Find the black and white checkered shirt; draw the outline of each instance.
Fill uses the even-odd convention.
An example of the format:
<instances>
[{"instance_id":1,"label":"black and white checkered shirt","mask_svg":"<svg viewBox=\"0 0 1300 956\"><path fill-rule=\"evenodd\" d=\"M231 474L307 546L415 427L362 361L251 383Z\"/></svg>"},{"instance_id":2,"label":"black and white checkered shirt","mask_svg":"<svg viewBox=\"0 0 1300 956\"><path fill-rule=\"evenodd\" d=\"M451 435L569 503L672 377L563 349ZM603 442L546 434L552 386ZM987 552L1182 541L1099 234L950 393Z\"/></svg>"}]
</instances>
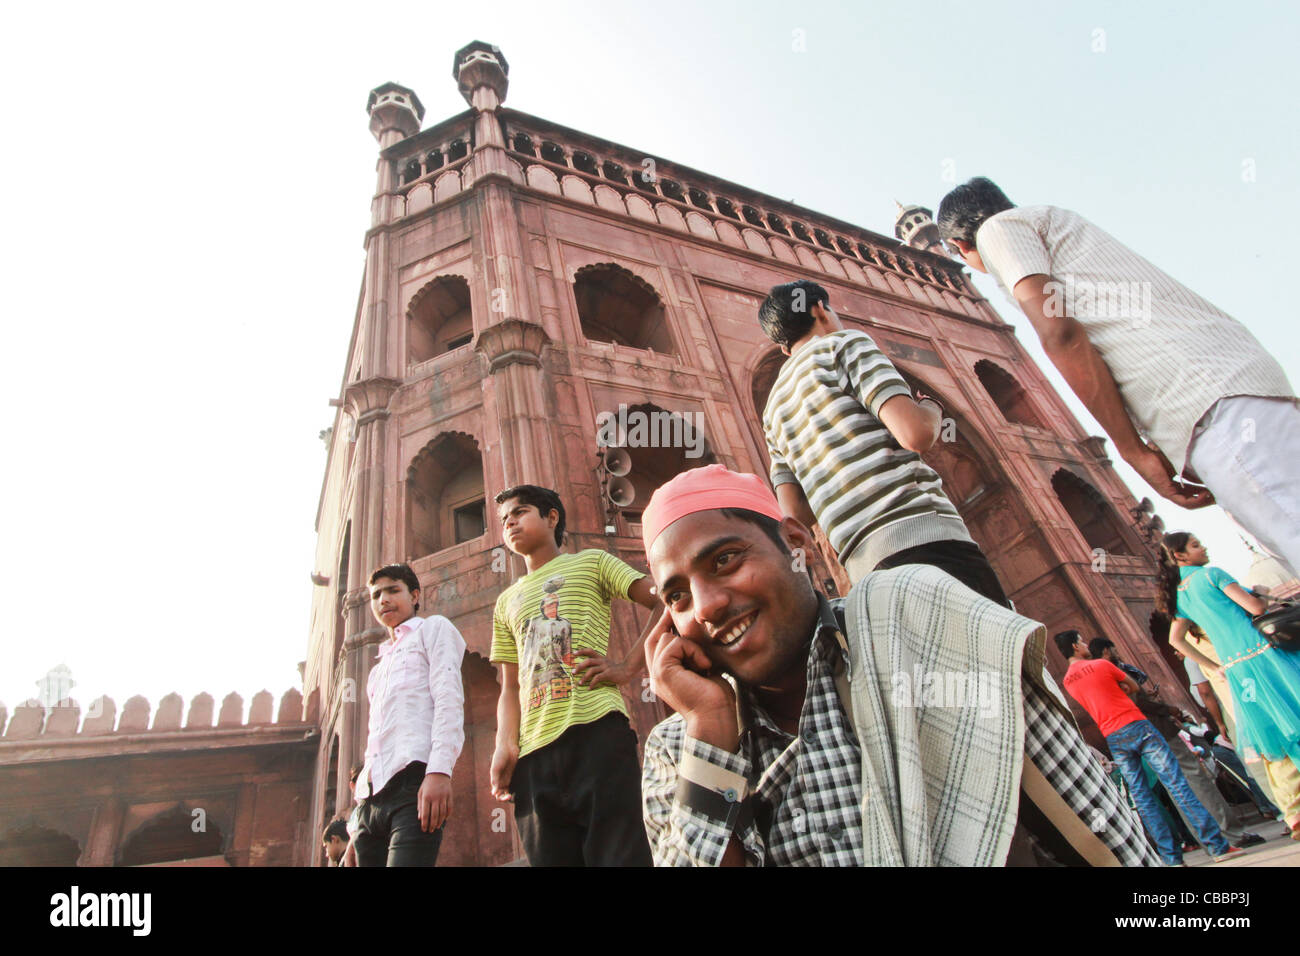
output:
<instances>
[{"instance_id":1,"label":"black and white checkered shirt","mask_svg":"<svg viewBox=\"0 0 1300 956\"><path fill-rule=\"evenodd\" d=\"M647 739L643 770L644 819L656 866L719 866L733 835L741 841L749 865L861 866L865 861L860 743L841 705L833 677L837 660L850 664L841 647L836 612L844 602L828 602L819 596L821 604L807 662L807 690L795 737L782 732L742 686L737 694L741 731L739 752L729 753L686 735L684 719L676 714L656 726ZM1160 866L1160 860L1147 842L1139 819L1124 803L1083 740L1065 708L1042 686L1027 680L1021 683L1025 753L1065 801L1125 866ZM677 798L680 764L690 756L750 781L752 811L734 828Z\"/></svg>"},{"instance_id":2,"label":"black and white checkered shirt","mask_svg":"<svg viewBox=\"0 0 1300 956\"><path fill-rule=\"evenodd\" d=\"M719 864L732 833L707 817L673 802L677 783L676 765L665 754L686 752L751 780L753 818L736 831L750 864L773 866L850 866L862 864L861 787L861 754L834 685L833 667L843 652L835 636L839 628L831 605L821 597L820 617L812 638L807 664L807 689L796 736L782 731L745 687L737 690L742 731L739 752L732 754L686 736L684 722L678 714L657 726L647 742L643 786L647 827L657 866ZM668 826L675 813L677 827ZM681 836L668 836L669 828Z\"/></svg>"}]
</instances>

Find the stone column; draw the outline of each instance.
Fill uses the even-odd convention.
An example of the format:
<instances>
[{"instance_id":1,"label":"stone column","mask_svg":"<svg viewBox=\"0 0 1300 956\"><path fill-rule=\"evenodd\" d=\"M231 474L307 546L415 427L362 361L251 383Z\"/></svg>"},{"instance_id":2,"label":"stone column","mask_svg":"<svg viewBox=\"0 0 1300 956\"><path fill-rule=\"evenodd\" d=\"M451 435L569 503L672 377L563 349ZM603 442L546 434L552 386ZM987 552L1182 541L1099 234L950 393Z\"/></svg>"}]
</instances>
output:
<instances>
[{"instance_id":1,"label":"stone column","mask_svg":"<svg viewBox=\"0 0 1300 956\"><path fill-rule=\"evenodd\" d=\"M512 318L489 326L479 336L475 347L488 359L489 373L484 386L492 390L495 407L501 471L505 485L527 482L554 488L559 484L549 440L551 422L546 413L549 403L547 399L545 375L539 358L549 339L541 325Z\"/></svg>"}]
</instances>

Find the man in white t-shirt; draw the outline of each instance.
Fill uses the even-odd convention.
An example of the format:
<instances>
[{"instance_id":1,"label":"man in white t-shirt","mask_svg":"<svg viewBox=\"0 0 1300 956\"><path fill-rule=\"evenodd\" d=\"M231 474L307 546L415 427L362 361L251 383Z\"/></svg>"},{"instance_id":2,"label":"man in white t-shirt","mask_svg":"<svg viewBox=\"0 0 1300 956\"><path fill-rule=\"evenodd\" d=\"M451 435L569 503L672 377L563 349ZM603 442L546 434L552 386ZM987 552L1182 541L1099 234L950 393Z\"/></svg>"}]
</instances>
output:
<instances>
[{"instance_id":1,"label":"man in white t-shirt","mask_svg":"<svg viewBox=\"0 0 1300 956\"><path fill-rule=\"evenodd\" d=\"M1162 496L1189 509L1217 502L1268 550L1295 569L1300 568L1300 406L1281 366L1241 324L1076 213L1053 206L1016 207L994 183L982 176L952 190L940 203L937 225L944 242L972 268L992 275L1013 296L1034 327L1049 358L1113 442L1118 453ZM1206 488L1184 484L1183 477Z\"/></svg>"}]
</instances>

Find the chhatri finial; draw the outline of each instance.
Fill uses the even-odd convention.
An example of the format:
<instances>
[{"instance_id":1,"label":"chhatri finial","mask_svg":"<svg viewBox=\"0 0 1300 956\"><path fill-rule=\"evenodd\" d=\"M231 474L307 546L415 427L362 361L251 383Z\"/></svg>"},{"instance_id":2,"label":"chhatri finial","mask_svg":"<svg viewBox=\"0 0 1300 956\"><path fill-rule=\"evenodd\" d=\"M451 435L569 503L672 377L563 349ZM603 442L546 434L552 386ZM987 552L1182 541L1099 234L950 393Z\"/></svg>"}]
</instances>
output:
<instances>
[{"instance_id":1,"label":"chhatri finial","mask_svg":"<svg viewBox=\"0 0 1300 956\"><path fill-rule=\"evenodd\" d=\"M508 64L499 47L480 41L474 41L456 52L453 67L453 76L457 81L459 90L468 103L478 112L492 112L506 99L508 84Z\"/></svg>"}]
</instances>

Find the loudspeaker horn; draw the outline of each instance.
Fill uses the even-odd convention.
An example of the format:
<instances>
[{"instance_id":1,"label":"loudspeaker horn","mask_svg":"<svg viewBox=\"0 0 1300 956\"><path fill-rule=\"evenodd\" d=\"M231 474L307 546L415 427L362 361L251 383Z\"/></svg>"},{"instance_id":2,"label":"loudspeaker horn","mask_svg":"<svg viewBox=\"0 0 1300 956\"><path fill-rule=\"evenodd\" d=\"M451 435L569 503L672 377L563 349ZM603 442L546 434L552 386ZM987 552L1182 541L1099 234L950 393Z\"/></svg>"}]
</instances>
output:
<instances>
[{"instance_id":1,"label":"loudspeaker horn","mask_svg":"<svg viewBox=\"0 0 1300 956\"><path fill-rule=\"evenodd\" d=\"M628 507L634 500L636 495L634 486L628 479L621 477L615 477L610 480L607 491L607 496L611 503L620 508Z\"/></svg>"},{"instance_id":2,"label":"loudspeaker horn","mask_svg":"<svg viewBox=\"0 0 1300 956\"><path fill-rule=\"evenodd\" d=\"M621 448L610 448L605 452L604 467L607 472L616 477L626 476L631 470L632 465L630 456L626 450Z\"/></svg>"}]
</instances>

